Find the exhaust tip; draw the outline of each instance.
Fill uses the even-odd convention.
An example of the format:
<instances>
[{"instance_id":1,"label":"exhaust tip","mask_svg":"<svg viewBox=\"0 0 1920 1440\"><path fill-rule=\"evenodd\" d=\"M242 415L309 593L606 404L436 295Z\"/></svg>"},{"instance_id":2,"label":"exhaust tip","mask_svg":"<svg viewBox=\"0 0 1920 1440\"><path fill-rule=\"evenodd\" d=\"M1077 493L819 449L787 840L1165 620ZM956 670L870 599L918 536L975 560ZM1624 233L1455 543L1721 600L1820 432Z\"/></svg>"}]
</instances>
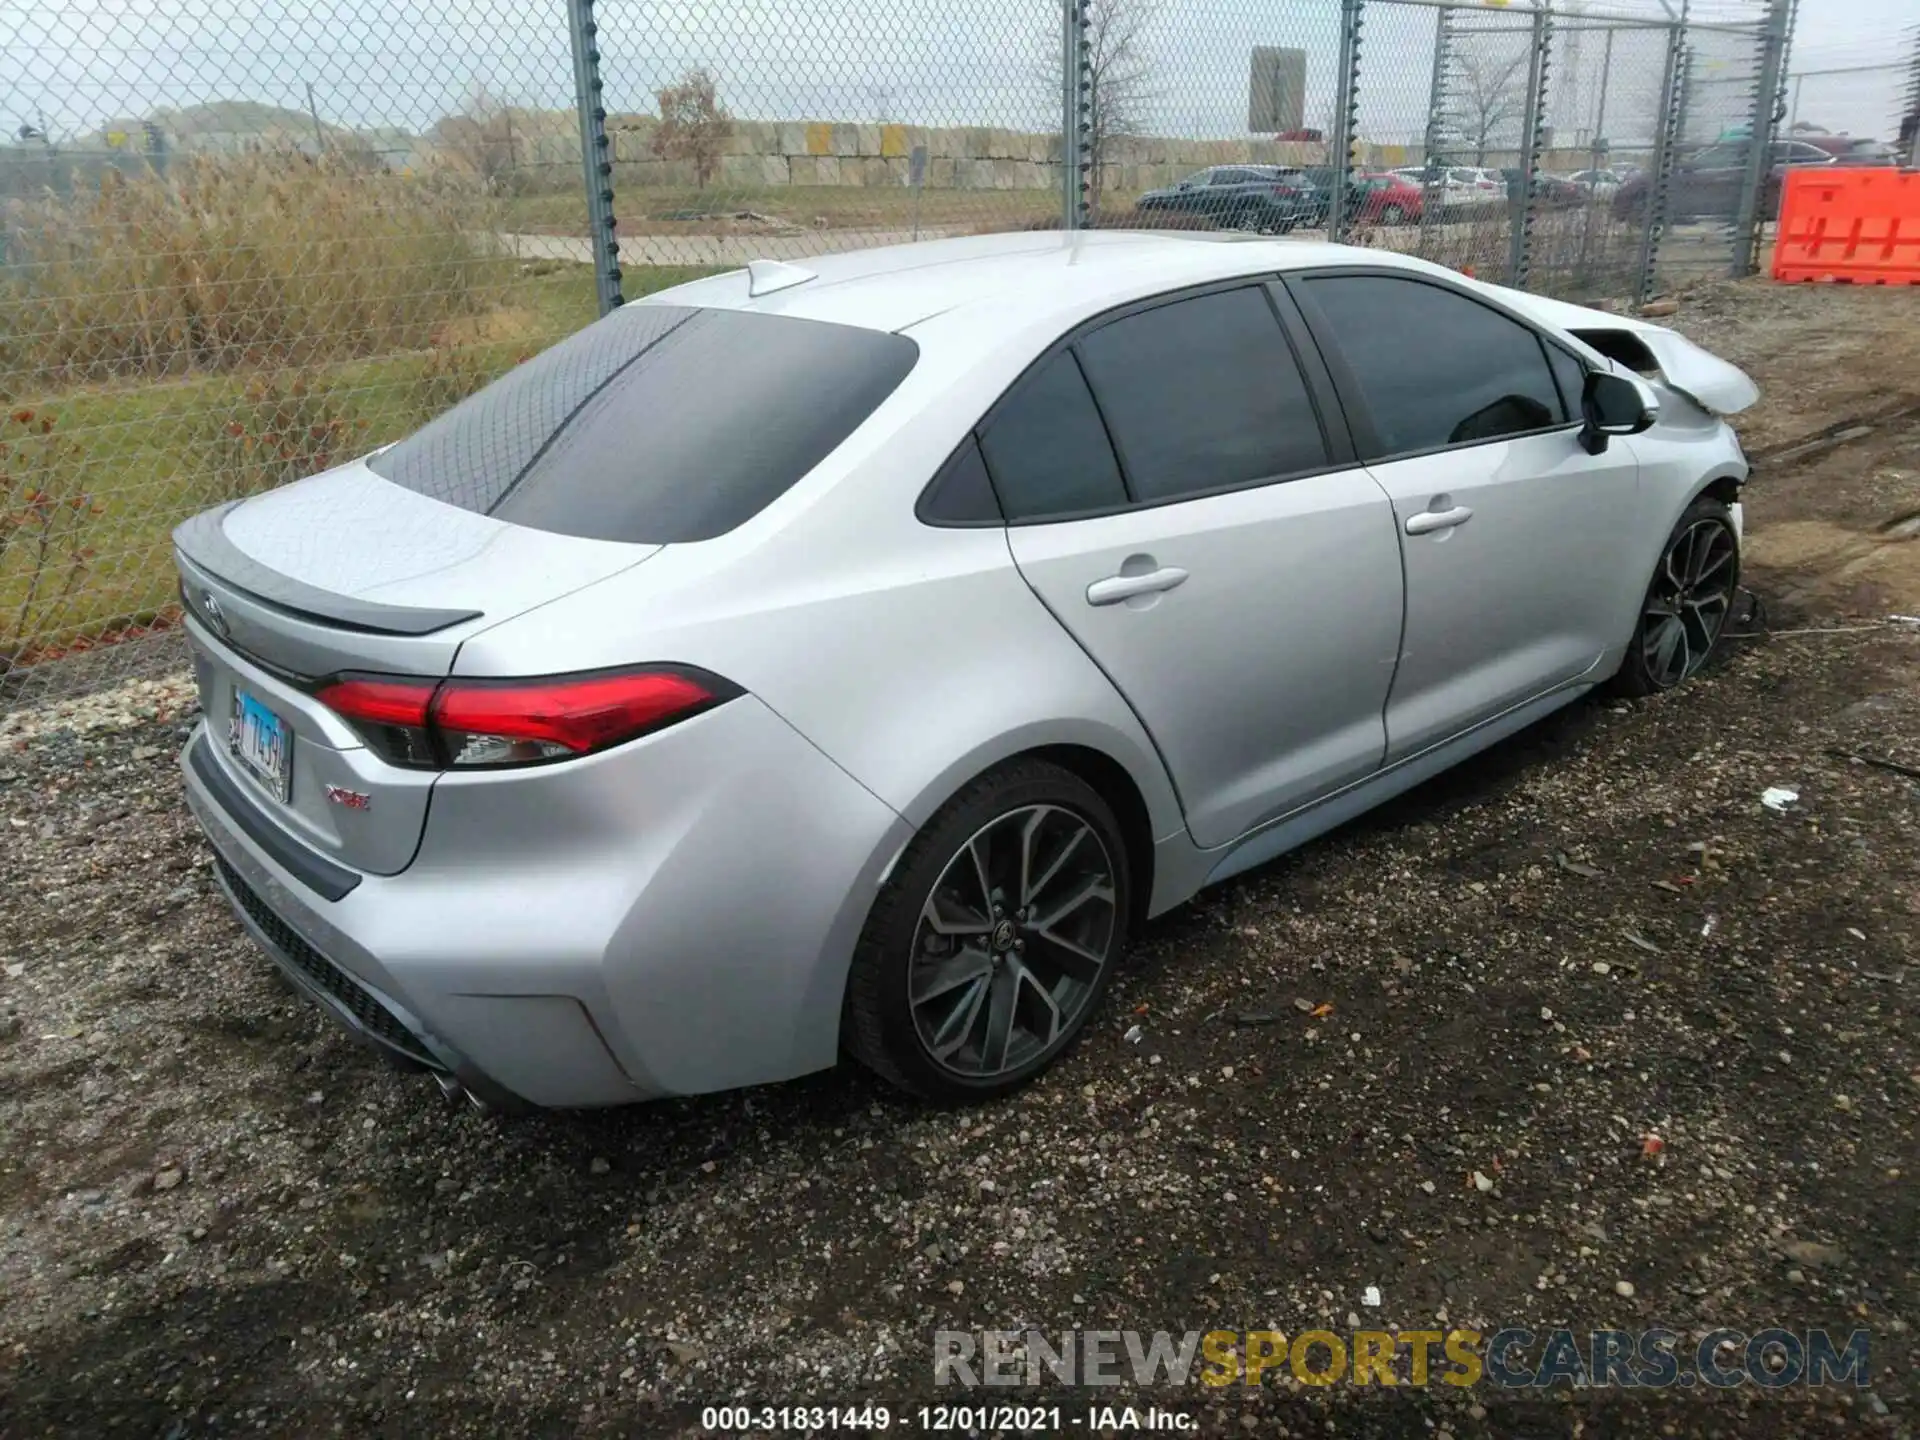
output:
<instances>
[{"instance_id":1,"label":"exhaust tip","mask_svg":"<svg viewBox=\"0 0 1920 1440\"><path fill-rule=\"evenodd\" d=\"M447 1101L457 1103L466 1093L465 1088L454 1076L444 1071L434 1070L433 1076Z\"/></svg>"}]
</instances>

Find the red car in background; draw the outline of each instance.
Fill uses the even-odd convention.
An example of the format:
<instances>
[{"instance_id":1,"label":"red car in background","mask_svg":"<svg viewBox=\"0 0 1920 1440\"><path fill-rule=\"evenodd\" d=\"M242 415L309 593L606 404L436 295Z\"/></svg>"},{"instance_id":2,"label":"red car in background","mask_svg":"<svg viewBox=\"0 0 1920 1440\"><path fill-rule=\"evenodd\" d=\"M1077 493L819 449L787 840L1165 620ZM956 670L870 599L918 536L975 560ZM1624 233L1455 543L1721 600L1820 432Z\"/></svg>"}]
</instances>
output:
<instances>
[{"instance_id":1,"label":"red car in background","mask_svg":"<svg viewBox=\"0 0 1920 1440\"><path fill-rule=\"evenodd\" d=\"M1401 175L1383 172L1357 174L1352 182L1355 199L1355 219L1360 222L1391 226L1420 220L1423 214L1424 188Z\"/></svg>"}]
</instances>

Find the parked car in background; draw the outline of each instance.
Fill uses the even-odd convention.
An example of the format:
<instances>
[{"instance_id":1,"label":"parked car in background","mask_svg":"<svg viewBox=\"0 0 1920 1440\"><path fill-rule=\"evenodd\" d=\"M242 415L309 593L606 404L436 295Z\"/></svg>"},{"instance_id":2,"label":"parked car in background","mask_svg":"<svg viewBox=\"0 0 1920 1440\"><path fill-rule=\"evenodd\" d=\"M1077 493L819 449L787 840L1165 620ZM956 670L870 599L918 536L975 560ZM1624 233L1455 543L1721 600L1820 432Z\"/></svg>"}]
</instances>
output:
<instances>
[{"instance_id":1,"label":"parked car in background","mask_svg":"<svg viewBox=\"0 0 1920 1440\"><path fill-rule=\"evenodd\" d=\"M1587 197L1587 191L1570 180L1542 171L1533 177L1533 187L1540 200L1546 205L1570 205L1582 203ZM1525 194L1528 182L1526 171L1516 167L1504 169L1498 172L1505 186L1509 199Z\"/></svg>"},{"instance_id":2,"label":"parked car in background","mask_svg":"<svg viewBox=\"0 0 1920 1440\"><path fill-rule=\"evenodd\" d=\"M1836 165L1852 167L1878 167L1899 165L1900 158L1894 147L1881 140L1842 135L1838 136L1806 135L1796 139L1830 155Z\"/></svg>"},{"instance_id":3,"label":"parked car in background","mask_svg":"<svg viewBox=\"0 0 1920 1440\"><path fill-rule=\"evenodd\" d=\"M189 519L174 536L202 714L181 754L187 798L238 920L300 990L365 1042L481 1103L593 1107L786 1079L855 1057L901 1088L942 1101L983 1101L1023 1085L1073 1045L1148 919L1319 836L1606 684L1637 696L1681 686L1710 661L1738 594L1745 457L1725 420L1758 399L1748 377L1664 327L1492 286L1397 253L1242 237L1098 232L978 236L746 267L623 305L386 449ZM232 945L196 944L184 983L223 987Z\"/></svg>"},{"instance_id":4,"label":"parked car in background","mask_svg":"<svg viewBox=\"0 0 1920 1440\"><path fill-rule=\"evenodd\" d=\"M1613 169L1588 169L1576 172L1567 178L1569 183L1579 187L1583 193L1583 198L1594 197L1610 198L1625 181L1625 177Z\"/></svg>"},{"instance_id":5,"label":"parked car in background","mask_svg":"<svg viewBox=\"0 0 1920 1440\"><path fill-rule=\"evenodd\" d=\"M1351 212L1357 221L1389 226L1418 221L1423 218L1426 192L1423 187L1394 172L1376 172L1356 176L1355 197Z\"/></svg>"},{"instance_id":6,"label":"parked car in background","mask_svg":"<svg viewBox=\"0 0 1920 1440\"><path fill-rule=\"evenodd\" d=\"M1429 167L1404 167L1392 172L1431 192L1446 213L1467 211L1502 203L1507 199L1507 186L1496 172L1470 167L1437 165Z\"/></svg>"},{"instance_id":7,"label":"parked car in background","mask_svg":"<svg viewBox=\"0 0 1920 1440\"><path fill-rule=\"evenodd\" d=\"M1203 217L1222 227L1270 233L1287 233L1317 211L1324 217L1326 206L1299 168L1245 165L1210 167L1168 187L1143 193L1135 205L1141 211L1176 213Z\"/></svg>"},{"instance_id":8,"label":"parked car in background","mask_svg":"<svg viewBox=\"0 0 1920 1440\"><path fill-rule=\"evenodd\" d=\"M1747 177L1747 160L1752 153L1749 141L1735 141L1707 146L1677 160L1669 187L1669 218L1677 221L1736 218ZM1764 181L1759 214L1769 219L1778 217L1786 172L1792 169L1834 165L1834 155L1804 140L1774 141L1769 148L1770 167ZM1642 172L1623 184L1613 198L1613 212L1617 219L1636 224L1644 222L1652 190L1652 175Z\"/></svg>"}]
</instances>

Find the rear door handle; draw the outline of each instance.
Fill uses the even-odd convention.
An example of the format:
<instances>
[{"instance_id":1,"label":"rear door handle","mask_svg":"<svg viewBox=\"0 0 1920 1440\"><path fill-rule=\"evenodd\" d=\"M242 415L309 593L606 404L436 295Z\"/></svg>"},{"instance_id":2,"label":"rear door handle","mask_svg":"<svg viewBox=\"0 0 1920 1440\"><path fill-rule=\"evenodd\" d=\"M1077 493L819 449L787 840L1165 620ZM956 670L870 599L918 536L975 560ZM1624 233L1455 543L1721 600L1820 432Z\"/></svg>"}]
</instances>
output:
<instances>
[{"instance_id":1,"label":"rear door handle","mask_svg":"<svg viewBox=\"0 0 1920 1440\"><path fill-rule=\"evenodd\" d=\"M1443 511L1425 511L1414 515L1405 522L1406 534L1418 536L1454 528L1464 524L1472 517L1473 511L1464 505Z\"/></svg>"},{"instance_id":2,"label":"rear door handle","mask_svg":"<svg viewBox=\"0 0 1920 1440\"><path fill-rule=\"evenodd\" d=\"M1185 581L1190 573L1178 567L1164 567L1142 575L1122 575L1105 578L1089 585L1086 594L1088 603L1095 606L1104 606L1119 603L1136 596L1171 590Z\"/></svg>"}]
</instances>

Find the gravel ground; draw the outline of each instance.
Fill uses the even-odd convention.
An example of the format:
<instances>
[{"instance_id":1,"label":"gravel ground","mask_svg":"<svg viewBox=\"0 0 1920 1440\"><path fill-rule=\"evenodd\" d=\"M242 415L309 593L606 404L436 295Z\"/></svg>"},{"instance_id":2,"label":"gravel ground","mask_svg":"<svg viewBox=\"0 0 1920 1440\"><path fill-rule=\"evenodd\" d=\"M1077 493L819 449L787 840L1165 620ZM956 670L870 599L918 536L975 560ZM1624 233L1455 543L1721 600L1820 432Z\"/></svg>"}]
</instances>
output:
<instances>
[{"instance_id":1,"label":"gravel ground","mask_svg":"<svg viewBox=\"0 0 1920 1440\"><path fill-rule=\"evenodd\" d=\"M1721 667L1676 696L1579 705L1366 820L1156 922L1082 1046L1039 1085L1008 1102L962 1114L916 1108L849 1068L782 1087L603 1114L491 1120L346 1043L276 981L226 912L179 796L174 756L194 713L188 687L162 680L0 720L0 809L10 875L0 916L0 1436L695 1434L702 1403L956 1400L932 1386L930 1333L938 1327L1272 1328L1622 1327L1871 1330L1874 1371L1865 1390L1512 1396L1480 1390L1161 1392L1209 1433L1396 1436L1913 1434L1920 1321L1916 1014L1920 785L1832 752L1920 761L1920 630L1882 617L1920 608L1909 570L1877 560L1902 544L1879 529L1915 483L1912 431L1890 421L1821 456L1764 466L1753 493L1754 571L1776 633L1734 643ZM1676 321L1754 369L1773 397L1745 429L1755 453L1914 399L1920 295L1747 286L1698 291ZM1804 522L1855 537L1844 557L1768 539ZM1758 802L1776 784L1800 794L1784 814Z\"/></svg>"}]
</instances>

